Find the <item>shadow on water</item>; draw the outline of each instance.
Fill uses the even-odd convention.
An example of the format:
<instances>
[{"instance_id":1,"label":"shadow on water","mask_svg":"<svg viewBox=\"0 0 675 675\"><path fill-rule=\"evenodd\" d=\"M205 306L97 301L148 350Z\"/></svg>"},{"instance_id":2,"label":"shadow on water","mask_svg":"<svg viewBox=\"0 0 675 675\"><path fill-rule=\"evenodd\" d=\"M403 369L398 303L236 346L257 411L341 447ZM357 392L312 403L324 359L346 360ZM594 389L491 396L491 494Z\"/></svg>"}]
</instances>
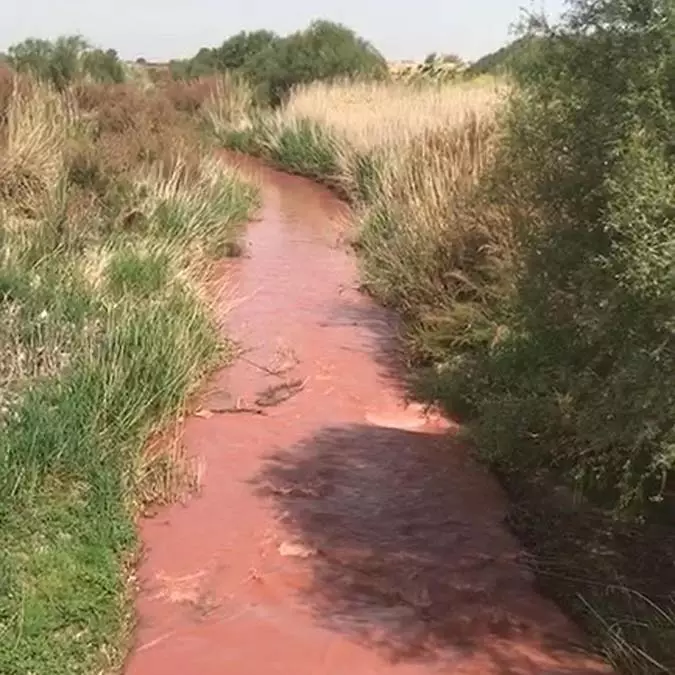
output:
<instances>
[{"instance_id":1,"label":"shadow on water","mask_svg":"<svg viewBox=\"0 0 675 675\"><path fill-rule=\"evenodd\" d=\"M316 552L309 559L312 580L303 598L321 624L384 653L395 661L433 661L442 653L458 660L477 651L488 654L492 669L505 673L538 673L526 656L531 647L554 654L559 647L569 655L577 646L557 643L552 636L557 627L536 622L542 608L532 598L528 573L520 562L518 549L502 525L501 494L460 448L448 454L448 437L437 433L415 432L359 424L325 429L292 448L269 457L255 483L260 494L270 497L289 534ZM556 668L548 673L579 673L583 670Z\"/></svg>"},{"instance_id":2,"label":"shadow on water","mask_svg":"<svg viewBox=\"0 0 675 675\"><path fill-rule=\"evenodd\" d=\"M339 300L329 312L327 321L319 324L322 328L345 328L352 331L356 326L366 338L361 346L355 346L347 341L339 348L347 353L359 351L369 356L377 365L383 382L397 390L406 385L408 374L405 367L405 362L399 331L400 327L395 318L384 308L364 302L361 296L355 303L354 298L360 292L354 289L345 289Z\"/></svg>"}]
</instances>

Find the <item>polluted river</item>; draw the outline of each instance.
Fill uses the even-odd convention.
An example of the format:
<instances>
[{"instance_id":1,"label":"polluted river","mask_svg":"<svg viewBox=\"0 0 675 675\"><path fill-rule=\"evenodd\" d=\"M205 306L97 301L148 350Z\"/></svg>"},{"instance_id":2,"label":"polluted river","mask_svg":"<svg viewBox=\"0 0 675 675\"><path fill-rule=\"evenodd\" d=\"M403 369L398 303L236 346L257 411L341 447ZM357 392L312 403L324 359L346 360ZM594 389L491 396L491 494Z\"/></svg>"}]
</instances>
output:
<instances>
[{"instance_id":1,"label":"polluted river","mask_svg":"<svg viewBox=\"0 0 675 675\"><path fill-rule=\"evenodd\" d=\"M349 212L330 192L301 178L286 175L247 160L229 158L262 186L263 205L244 235L245 255L228 263L219 295L227 332L243 349L235 364L213 375L198 400L202 413L187 417L181 430L182 444L201 467L200 488L190 499L161 509L140 523L143 552L137 572L136 627L125 675L339 675L448 673L454 675L582 675L610 671L583 651L577 631L552 603L537 594L520 546L504 525L505 501L495 480L452 435L455 426L415 405L406 405L397 350L395 317L359 291L356 260L342 241Z\"/></svg>"}]
</instances>

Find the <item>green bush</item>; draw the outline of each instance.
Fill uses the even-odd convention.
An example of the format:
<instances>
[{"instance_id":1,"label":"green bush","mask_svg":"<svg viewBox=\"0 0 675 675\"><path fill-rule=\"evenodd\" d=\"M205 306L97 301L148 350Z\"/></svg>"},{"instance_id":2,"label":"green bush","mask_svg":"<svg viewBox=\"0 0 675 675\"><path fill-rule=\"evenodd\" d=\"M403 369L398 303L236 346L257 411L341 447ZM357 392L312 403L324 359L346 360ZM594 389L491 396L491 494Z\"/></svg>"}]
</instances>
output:
<instances>
[{"instance_id":1,"label":"green bush","mask_svg":"<svg viewBox=\"0 0 675 675\"><path fill-rule=\"evenodd\" d=\"M517 85L506 121L507 136L501 165L508 168L509 191L530 206L514 224L524 257L511 332L470 376L472 405L481 442L490 456L514 468L553 467L583 491L621 509L643 507L660 498L675 461L675 273L675 6L667 0L645 0L639 3L574 0L565 23L554 29L544 28L530 54L513 69Z\"/></svg>"},{"instance_id":2,"label":"green bush","mask_svg":"<svg viewBox=\"0 0 675 675\"><path fill-rule=\"evenodd\" d=\"M31 73L43 81L49 82L61 91L76 79L87 77L97 82L108 83L118 83L125 80L124 68L115 50L103 50L94 48L80 36L64 36L52 41L31 38L10 47L7 60L17 71Z\"/></svg>"},{"instance_id":3,"label":"green bush","mask_svg":"<svg viewBox=\"0 0 675 675\"><path fill-rule=\"evenodd\" d=\"M308 28L282 38L269 31L240 32L227 40L218 48L203 48L189 61L173 61L170 65L174 78L195 78L216 72L233 71L240 72L256 85L259 101L264 104L279 105L295 85L319 80L350 76L385 77L388 72L386 60L372 45L344 26L328 21L319 20L312 23Z\"/></svg>"},{"instance_id":4,"label":"green bush","mask_svg":"<svg viewBox=\"0 0 675 675\"><path fill-rule=\"evenodd\" d=\"M259 30L250 32L243 31L229 38L218 48L212 51L219 70L239 70L243 68L260 53L278 42L280 38L273 32L266 30Z\"/></svg>"},{"instance_id":5,"label":"green bush","mask_svg":"<svg viewBox=\"0 0 675 675\"><path fill-rule=\"evenodd\" d=\"M224 41L220 47L210 48L203 48L191 59L182 61L178 60L170 62L171 73L175 79L190 79L225 71L241 71L261 52L280 39L275 33L265 30L250 31L242 31Z\"/></svg>"},{"instance_id":6,"label":"green bush","mask_svg":"<svg viewBox=\"0 0 675 675\"><path fill-rule=\"evenodd\" d=\"M305 30L297 32L283 39L272 42L244 67L253 82L257 84L263 100L275 106L282 102L294 86L305 83L342 77L385 77L388 71L386 60L372 45L344 26L327 21L315 21Z\"/></svg>"},{"instance_id":7,"label":"green bush","mask_svg":"<svg viewBox=\"0 0 675 675\"><path fill-rule=\"evenodd\" d=\"M83 56L83 71L95 81L103 83L121 83L126 79L124 67L115 50L111 49L104 50L100 49L86 50Z\"/></svg>"}]
</instances>

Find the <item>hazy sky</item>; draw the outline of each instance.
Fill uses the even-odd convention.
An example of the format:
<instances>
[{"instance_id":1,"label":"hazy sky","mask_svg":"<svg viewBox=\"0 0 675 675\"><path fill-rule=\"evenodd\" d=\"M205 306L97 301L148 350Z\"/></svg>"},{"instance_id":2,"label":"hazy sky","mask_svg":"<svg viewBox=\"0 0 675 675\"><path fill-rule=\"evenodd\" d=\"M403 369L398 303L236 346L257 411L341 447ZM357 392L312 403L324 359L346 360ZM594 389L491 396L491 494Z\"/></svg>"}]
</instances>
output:
<instances>
[{"instance_id":1,"label":"hazy sky","mask_svg":"<svg viewBox=\"0 0 675 675\"><path fill-rule=\"evenodd\" d=\"M0 23L0 52L11 44L29 37L51 38L64 34L80 33L98 46L115 48L125 60L143 56L150 60L163 60L193 55L200 47L218 45L228 36L243 29L269 28L283 34L305 26L313 18L326 18L344 23L372 42L389 59L421 58L432 51L456 53L467 59L474 59L503 45L509 37L509 24L518 19L520 7L543 9L552 17L560 13L565 0L515 0L241 0L233 4L223 0L5 0Z\"/></svg>"}]
</instances>

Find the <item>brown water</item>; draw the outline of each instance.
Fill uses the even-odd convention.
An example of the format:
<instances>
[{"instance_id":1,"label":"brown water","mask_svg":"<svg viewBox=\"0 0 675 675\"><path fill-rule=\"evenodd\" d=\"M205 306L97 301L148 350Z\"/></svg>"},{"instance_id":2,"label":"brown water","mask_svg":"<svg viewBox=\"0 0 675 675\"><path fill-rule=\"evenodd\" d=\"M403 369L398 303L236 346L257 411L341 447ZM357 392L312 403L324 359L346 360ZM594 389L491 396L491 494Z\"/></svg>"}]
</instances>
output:
<instances>
[{"instance_id":1,"label":"brown water","mask_svg":"<svg viewBox=\"0 0 675 675\"><path fill-rule=\"evenodd\" d=\"M201 493L185 504L174 505L140 524L145 553L139 571L136 642L126 668L127 675L337 675L450 673L455 674L582 674L608 671L578 650L576 633L555 607L535 593L518 545L503 524L504 500L493 478L474 463L452 435L453 426L405 404L396 374L395 319L358 292L355 261L338 242L347 209L326 191L300 178L287 176L246 162L241 168L263 181L264 204L260 219L248 227L247 254L228 270L240 299L228 314L228 330L249 351L232 367L217 374L203 399L205 409L219 410L238 404L248 409L267 386L299 380L294 397L262 409L266 414L222 412L186 420L183 439L190 454L201 459L205 468Z\"/></svg>"}]
</instances>

